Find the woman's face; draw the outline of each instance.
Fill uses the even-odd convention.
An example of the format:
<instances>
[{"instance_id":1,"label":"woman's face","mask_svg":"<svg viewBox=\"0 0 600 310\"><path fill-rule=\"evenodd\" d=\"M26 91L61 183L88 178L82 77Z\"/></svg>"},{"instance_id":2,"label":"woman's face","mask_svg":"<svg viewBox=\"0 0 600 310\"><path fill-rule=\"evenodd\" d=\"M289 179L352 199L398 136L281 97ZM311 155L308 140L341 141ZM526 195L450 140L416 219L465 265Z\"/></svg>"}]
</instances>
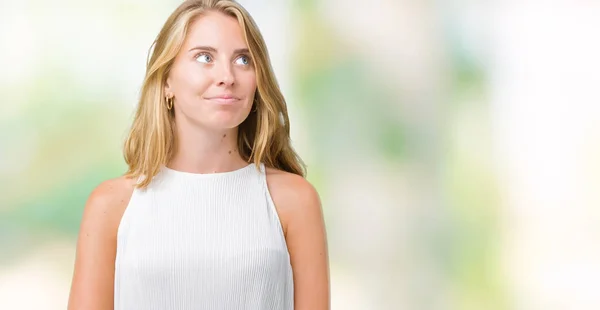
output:
<instances>
[{"instance_id":1,"label":"woman's face","mask_svg":"<svg viewBox=\"0 0 600 310\"><path fill-rule=\"evenodd\" d=\"M236 127L246 119L252 108L254 96L256 89L256 75L244 36L243 30L236 19L218 12L207 12L191 24L188 33L181 50L174 61L173 65L167 79L165 90L166 95L174 98L175 117L179 121L183 118L192 123L211 129L227 129Z\"/></svg>"}]
</instances>

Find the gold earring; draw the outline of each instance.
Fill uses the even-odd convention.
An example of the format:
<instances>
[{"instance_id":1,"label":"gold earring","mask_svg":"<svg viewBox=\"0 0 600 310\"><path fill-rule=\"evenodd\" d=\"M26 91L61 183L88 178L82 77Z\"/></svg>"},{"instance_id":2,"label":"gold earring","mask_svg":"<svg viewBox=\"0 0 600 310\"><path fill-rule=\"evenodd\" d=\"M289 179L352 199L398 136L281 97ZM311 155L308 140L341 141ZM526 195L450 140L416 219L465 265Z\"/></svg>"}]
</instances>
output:
<instances>
[{"instance_id":1,"label":"gold earring","mask_svg":"<svg viewBox=\"0 0 600 310\"><path fill-rule=\"evenodd\" d=\"M170 110L173 108L173 97L166 97L166 101L167 109Z\"/></svg>"}]
</instances>

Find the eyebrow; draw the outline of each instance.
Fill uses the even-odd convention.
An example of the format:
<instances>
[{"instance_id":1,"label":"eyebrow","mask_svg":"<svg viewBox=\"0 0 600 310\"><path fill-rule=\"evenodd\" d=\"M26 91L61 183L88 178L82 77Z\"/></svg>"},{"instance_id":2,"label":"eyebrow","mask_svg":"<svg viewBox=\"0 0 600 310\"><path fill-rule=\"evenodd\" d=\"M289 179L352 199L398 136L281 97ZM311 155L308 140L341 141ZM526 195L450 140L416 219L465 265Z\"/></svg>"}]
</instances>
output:
<instances>
[{"instance_id":1,"label":"eyebrow","mask_svg":"<svg viewBox=\"0 0 600 310\"><path fill-rule=\"evenodd\" d=\"M196 46L192 48L188 51L201 50L203 50L212 52L216 53L219 51L215 48L210 46ZM249 49L247 48L242 48L234 50L234 54L247 53L249 53Z\"/></svg>"}]
</instances>

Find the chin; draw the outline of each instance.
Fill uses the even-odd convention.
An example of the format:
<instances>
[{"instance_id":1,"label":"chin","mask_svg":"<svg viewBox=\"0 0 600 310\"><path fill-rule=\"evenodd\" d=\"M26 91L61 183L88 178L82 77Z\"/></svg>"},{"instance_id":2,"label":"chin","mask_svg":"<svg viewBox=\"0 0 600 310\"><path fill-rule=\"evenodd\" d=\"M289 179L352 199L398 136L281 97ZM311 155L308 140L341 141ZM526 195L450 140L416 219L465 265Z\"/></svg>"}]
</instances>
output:
<instances>
[{"instance_id":1,"label":"chin","mask_svg":"<svg viewBox=\"0 0 600 310\"><path fill-rule=\"evenodd\" d=\"M210 127L216 129L230 129L238 127L247 117L247 115L234 115L222 113L218 113L221 115L216 115L208 122L204 122Z\"/></svg>"}]
</instances>

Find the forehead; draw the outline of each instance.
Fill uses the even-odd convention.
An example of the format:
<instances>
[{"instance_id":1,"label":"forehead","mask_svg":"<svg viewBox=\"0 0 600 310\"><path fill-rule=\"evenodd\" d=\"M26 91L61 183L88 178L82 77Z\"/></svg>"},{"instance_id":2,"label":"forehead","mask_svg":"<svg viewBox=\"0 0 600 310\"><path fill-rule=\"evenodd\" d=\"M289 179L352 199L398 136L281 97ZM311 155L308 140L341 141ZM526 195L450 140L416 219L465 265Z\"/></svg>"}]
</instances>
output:
<instances>
[{"instance_id":1,"label":"forehead","mask_svg":"<svg viewBox=\"0 0 600 310\"><path fill-rule=\"evenodd\" d=\"M211 46L219 49L232 49L247 48L243 30L235 17L229 16L219 12L207 12L200 16L194 21L190 25L188 33L184 43L184 48L190 48L196 46Z\"/></svg>"}]
</instances>

